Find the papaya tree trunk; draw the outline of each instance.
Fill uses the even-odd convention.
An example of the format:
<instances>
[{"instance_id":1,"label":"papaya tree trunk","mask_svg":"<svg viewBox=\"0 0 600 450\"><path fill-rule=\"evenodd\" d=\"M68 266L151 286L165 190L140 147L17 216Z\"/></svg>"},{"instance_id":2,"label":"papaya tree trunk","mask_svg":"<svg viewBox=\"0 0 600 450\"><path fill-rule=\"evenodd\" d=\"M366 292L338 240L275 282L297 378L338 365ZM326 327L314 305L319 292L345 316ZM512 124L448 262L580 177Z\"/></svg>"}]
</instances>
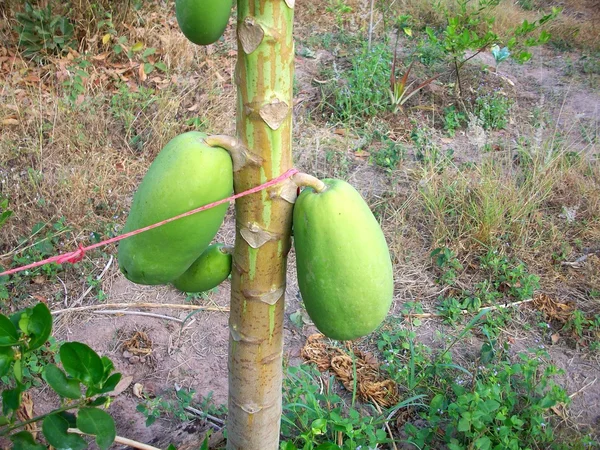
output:
<instances>
[{"instance_id":1,"label":"papaya tree trunk","mask_svg":"<svg viewBox=\"0 0 600 450\"><path fill-rule=\"evenodd\" d=\"M284 297L286 282L286 260L290 245L292 209L296 194L295 185L289 180L270 189L236 200L236 240L233 258L229 350L229 384L228 449L261 450L274 450L278 448L281 412ZM275 178L292 167L291 137L292 133L292 103L294 48L292 33L294 0L238 0L238 58L235 77L238 91L237 104L237 136L252 158L234 173L234 188L237 193Z\"/></svg>"}]
</instances>

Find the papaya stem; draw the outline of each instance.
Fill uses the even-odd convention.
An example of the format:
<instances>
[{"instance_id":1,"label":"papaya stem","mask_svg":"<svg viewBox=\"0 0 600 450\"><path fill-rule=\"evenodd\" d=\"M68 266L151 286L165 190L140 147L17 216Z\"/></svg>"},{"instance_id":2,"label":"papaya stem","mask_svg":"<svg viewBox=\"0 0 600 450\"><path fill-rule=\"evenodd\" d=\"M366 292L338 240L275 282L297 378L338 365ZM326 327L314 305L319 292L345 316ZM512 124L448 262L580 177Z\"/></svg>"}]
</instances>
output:
<instances>
[{"instance_id":1,"label":"papaya stem","mask_svg":"<svg viewBox=\"0 0 600 450\"><path fill-rule=\"evenodd\" d=\"M234 247L229 245L225 245L219 249L220 252L227 255L233 255L234 249Z\"/></svg>"},{"instance_id":2,"label":"papaya stem","mask_svg":"<svg viewBox=\"0 0 600 450\"><path fill-rule=\"evenodd\" d=\"M206 144L212 147L220 147L226 150L232 157L234 173L238 171L250 164L259 166L262 162L261 158L253 154L244 146L242 141L232 136L222 135L214 135L206 138L205 140Z\"/></svg>"},{"instance_id":3,"label":"papaya stem","mask_svg":"<svg viewBox=\"0 0 600 450\"><path fill-rule=\"evenodd\" d=\"M310 187L314 189L318 193L324 192L327 188L327 186L324 182L313 176L305 173L297 173L292 176L292 180L297 186L302 187Z\"/></svg>"}]
</instances>

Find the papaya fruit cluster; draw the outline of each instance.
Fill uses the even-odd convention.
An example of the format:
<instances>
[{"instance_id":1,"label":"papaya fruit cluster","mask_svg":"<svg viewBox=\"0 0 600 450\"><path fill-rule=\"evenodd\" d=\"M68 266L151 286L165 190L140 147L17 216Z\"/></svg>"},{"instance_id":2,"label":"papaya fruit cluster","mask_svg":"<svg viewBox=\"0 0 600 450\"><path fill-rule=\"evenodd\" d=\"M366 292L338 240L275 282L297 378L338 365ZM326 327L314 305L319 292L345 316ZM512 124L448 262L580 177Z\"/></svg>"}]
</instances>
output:
<instances>
[{"instance_id":1,"label":"papaya fruit cluster","mask_svg":"<svg viewBox=\"0 0 600 450\"><path fill-rule=\"evenodd\" d=\"M231 270L231 252L221 244L209 246L221 226L228 207L227 203L178 220L121 241L118 250L118 260L121 271L130 280L138 284L155 285L172 283L178 288L187 292L199 292L212 289L228 277ZM189 132L180 135L171 140L154 160L134 195L130 212L124 228L124 232L132 231L170 218L207 204L229 197L233 191L233 171L231 157L223 148L208 146L205 142L206 135L199 132Z\"/></svg>"},{"instance_id":2,"label":"papaya fruit cluster","mask_svg":"<svg viewBox=\"0 0 600 450\"><path fill-rule=\"evenodd\" d=\"M300 291L308 313L318 329L329 338L340 340L352 340L370 333L381 323L387 314L393 298L393 273L388 247L380 226L360 194L349 184L341 180L324 179L324 189L305 188L296 201L293 212L294 245L296 254L296 268ZM126 239L120 243L118 253L119 266L128 279L139 284L172 284L183 292L202 292L216 287L230 275L232 264L231 248L218 244L209 245L223 222L228 204L223 204ZM129 232L167 219L215 201L229 197L233 191L233 171L231 157L223 148L207 146L205 133L189 132L172 139L153 162L134 196L132 206L124 231Z\"/></svg>"}]
</instances>

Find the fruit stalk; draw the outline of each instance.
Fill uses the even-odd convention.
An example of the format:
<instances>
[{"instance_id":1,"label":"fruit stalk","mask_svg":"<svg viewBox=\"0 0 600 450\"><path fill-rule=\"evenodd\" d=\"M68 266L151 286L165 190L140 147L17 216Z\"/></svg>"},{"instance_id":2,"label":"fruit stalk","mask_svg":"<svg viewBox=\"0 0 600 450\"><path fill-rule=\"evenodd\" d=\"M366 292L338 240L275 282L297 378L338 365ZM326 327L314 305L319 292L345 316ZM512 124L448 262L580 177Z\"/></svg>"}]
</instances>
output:
<instances>
[{"instance_id":1,"label":"fruit stalk","mask_svg":"<svg viewBox=\"0 0 600 450\"><path fill-rule=\"evenodd\" d=\"M229 386L228 449L261 450L276 450L279 446L279 430L281 411L284 299L286 280L286 260L290 247L293 202L296 197L296 186L290 179L270 189L239 199L236 203L236 240L233 258L229 350ZM259 164L246 164L234 172L234 190L240 192L275 178L292 167L291 137L292 131L292 102L294 47L292 34L294 0L238 0L238 59L236 68L237 100L237 138Z\"/></svg>"}]
</instances>

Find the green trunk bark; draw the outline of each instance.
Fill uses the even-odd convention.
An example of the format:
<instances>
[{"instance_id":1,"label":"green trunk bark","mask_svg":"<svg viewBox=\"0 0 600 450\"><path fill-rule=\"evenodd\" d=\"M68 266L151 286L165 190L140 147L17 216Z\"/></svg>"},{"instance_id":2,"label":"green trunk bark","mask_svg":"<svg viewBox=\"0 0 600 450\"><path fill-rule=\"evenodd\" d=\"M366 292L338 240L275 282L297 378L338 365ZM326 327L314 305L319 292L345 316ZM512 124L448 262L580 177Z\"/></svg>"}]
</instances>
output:
<instances>
[{"instance_id":1,"label":"green trunk bark","mask_svg":"<svg viewBox=\"0 0 600 450\"><path fill-rule=\"evenodd\" d=\"M229 388L228 449L261 450L274 450L278 448L281 412L284 297L286 282L286 257L289 252L293 203L295 199L295 185L289 180L279 186L236 200L236 241L233 259L229 351ZM234 172L234 191L240 192L275 178L292 167L292 103L294 48L292 33L294 0L238 0L238 60L236 70L236 82L238 89L237 118L237 137L255 161L246 164Z\"/></svg>"}]
</instances>

